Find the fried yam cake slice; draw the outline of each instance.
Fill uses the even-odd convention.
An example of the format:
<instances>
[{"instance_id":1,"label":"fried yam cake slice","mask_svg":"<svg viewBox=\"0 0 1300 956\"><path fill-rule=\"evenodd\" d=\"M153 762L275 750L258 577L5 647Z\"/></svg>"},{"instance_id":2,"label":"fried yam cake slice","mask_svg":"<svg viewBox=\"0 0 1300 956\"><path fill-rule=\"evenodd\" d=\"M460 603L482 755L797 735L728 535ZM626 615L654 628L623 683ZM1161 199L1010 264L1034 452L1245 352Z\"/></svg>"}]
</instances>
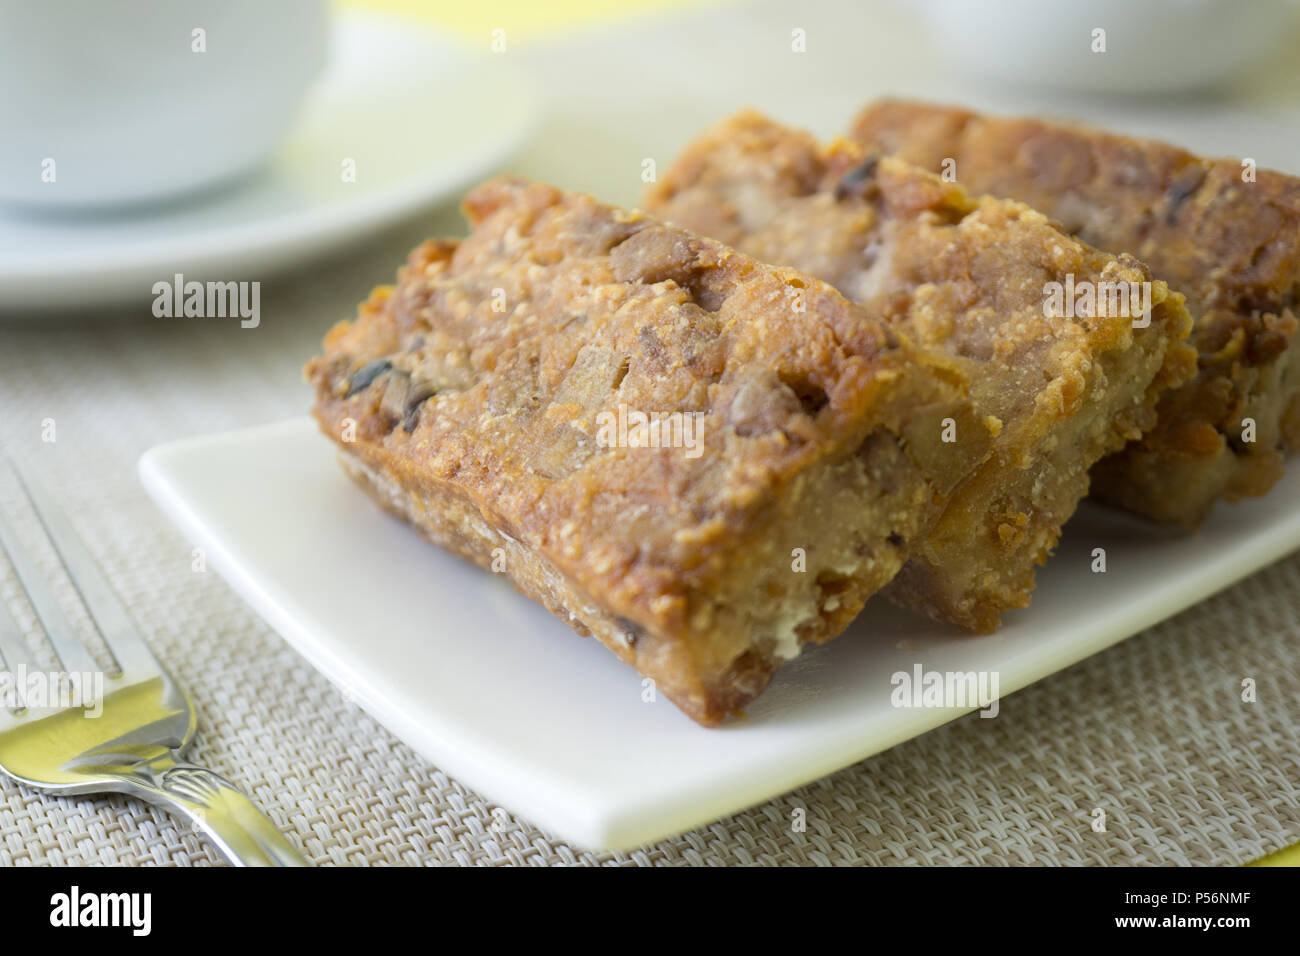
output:
<instances>
[{"instance_id":1,"label":"fried yam cake slice","mask_svg":"<svg viewBox=\"0 0 1300 956\"><path fill-rule=\"evenodd\" d=\"M316 391L315 415L324 433L338 442L344 467L371 495L435 543L508 578L580 633L593 635L698 722L713 726L760 694L783 661L842 632L868 599L900 570L911 543L933 523L946 498L989 449L976 450L961 467L940 438L946 420L977 430L961 374L952 363L920 353L890 327L825 284L793 269L766 266L711 239L542 184L500 179L477 188L463 204L473 229L464 241L429 241L413 251L394 286L377 288L354 320L336 324L304 371Z\"/></svg>"},{"instance_id":2,"label":"fried yam cake slice","mask_svg":"<svg viewBox=\"0 0 1300 956\"><path fill-rule=\"evenodd\" d=\"M824 148L812 137L747 111L702 135L650 191L645 204L652 214L727 242L762 261L794 266L828 282L917 342L959 364L970 379L975 410L997 431L993 455L955 495L935 528L913 547L909 562L887 593L908 608L981 632L995 629L1004 611L1028 605L1037 569L1055 546L1063 525L1089 490L1089 467L1152 427L1159 395L1194 372L1194 352L1182 342L1191 322L1178 297L1131 256L1110 256L1073 239L1022 203L969 196L959 187L898 159L876 157L843 140ZM1087 289L1150 293L1146 309L1130 300L1079 311L1065 291Z\"/></svg>"},{"instance_id":3,"label":"fried yam cake slice","mask_svg":"<svg viewBox=\"0 0 1300 956\"><path fill-rule=\"evenodd\" d=\"M862 144L937 171L947 161L967 189L1016 199L1032 205L1090 244L1114 253L1129 252L1147 262L1154 274L1184 294L1195 324L1191 340L1198 352L1198 375L1161 398L1158 425L1140 440L1094 468L1094 495L1160 521L1196 527L1216 503L1265 494L1283 473L1285 455L1300 443L1300 178L1254 168L1250 161L1202 159L1174 146L1061 123L983 116L959 109L913 102L883 101L869 105L857 118L852 136Z\"/></svg>"}]
</instances>

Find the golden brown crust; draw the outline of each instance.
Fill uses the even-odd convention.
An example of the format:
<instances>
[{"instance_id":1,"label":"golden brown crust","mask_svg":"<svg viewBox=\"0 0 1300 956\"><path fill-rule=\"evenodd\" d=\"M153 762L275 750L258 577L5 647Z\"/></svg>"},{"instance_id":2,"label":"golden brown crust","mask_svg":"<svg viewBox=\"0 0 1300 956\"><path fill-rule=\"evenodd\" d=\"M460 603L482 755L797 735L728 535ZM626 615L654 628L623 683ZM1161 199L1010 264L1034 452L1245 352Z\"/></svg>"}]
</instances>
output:
<instances>
[{"instance_id":1,"label":"golden brown crust","mask_svg":"<svg viewBox=\"0 0 1300 956\"><path fill-rule=\"evenodd\" d=\"M1205 518L1215 501L1264 494L1282 473L1284 451L1298 446L1295 424L1300 418L1300 338L1296 314L1300 288L1300 179L1263 169L1247 182L1240 161L1203 159L1170 145L1039 120L986 117L958 109L901 101L883 101L869 105L858 117L851 135L860 143L933 170L953 161L958 179L970 190L1018 199L1040 209L1086 241L1110 252L1130 252L1147 262L1155 275L1186 295L1195 324L1192 340L1199 353L1198 377L1161 400L1158 425L1146 437L1099 465L1093 477L1097 495L1159 520L1195 525ZM1251 437L1245 421L1254 422L1254 442Z\"/></svg>"},{"instance_id":2,"label":"golden brown crust","mask_svg":"<svg viewBox=\"0 0 1300 956\"><path fill-rule=\"evenodd\" d=\"M962 188L896 159L876 156L842 140L823 149L812 137L747 111L713 128L692 144L647 195L647 209L659 216L722 239L760 260L794 266L827 281L919 342L956 362L969 374L976 409L1000 428L992 459L957 494L932 534L914 546L912 559L889 593L908 606L977 630L993 630L1003 610L1027 605L1036 565L1044 561L1088 485L1087 468L1151 426L1158 394L1193 374L1194 352L1179 342L1191 327L1186 311L1162 283L1151 283L1151 325L1137 330L1129 314L1064 317L1044 313L1045 293L1051 283L1150 283L1148 269L1129 255L1116 258L1074 240L1022 203L969 197Z\"/></svg>"},{"instance_id":3,"label":"golden brown crust","mask_svg":"<svg viewBox=\"0 0 1300 956\"><path fill-rule=\"evenodd\" d=\"M713 724L760 693L776 668L803 644L833 638L902 564L908 544L936 514L946 488L925 478L921 464L944 416L972 422L959 372L924 356L824 283L793 270L767 267L716 242L540 184L501 179L476 189L464 203L474 230L465 242L427 242L412 253L394 288L378 288L353 321L336 325L305 370L317 393L316 415L324 432L340 443L349 472L383 503L442 546L507 574L517 587L657 681L658 689L699 722ZM621 411L697 416L699 447L636 447L602 440L602 428Z\"/></svg>"}]
</instances>

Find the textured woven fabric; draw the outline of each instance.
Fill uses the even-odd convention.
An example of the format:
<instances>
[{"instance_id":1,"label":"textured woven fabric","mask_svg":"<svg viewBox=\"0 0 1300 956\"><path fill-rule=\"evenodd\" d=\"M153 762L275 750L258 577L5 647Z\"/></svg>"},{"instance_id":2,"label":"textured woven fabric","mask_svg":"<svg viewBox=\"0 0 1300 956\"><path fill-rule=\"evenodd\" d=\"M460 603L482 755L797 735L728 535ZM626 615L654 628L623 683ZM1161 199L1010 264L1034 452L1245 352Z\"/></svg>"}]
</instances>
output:
<instances>
[{"instance_id":1,"label":"textured woven fabric","mask_svg":"<svg viewBox=\"0 0 1300 956\"><path fill-rule=\"evenodd\" d=\"M660 844L627 854L585 854L510 816L428 764L352 704L281 641L215 574L192 571L190 547L154 507L135 477L138 455L159 441L300 415L309 400L297 369L329 323L343 315L423 234L451 227L453 215L427 221L395 230L360 254L263 287L262 327L247 331L224 319L153 319L146 313L88 322L50 320L0 328L0 442L40 470L127 602L153 647L193 695L202 715L195 757L243 786L311 859L321 864L546 864L1241 863L1300 840L1300 556L1288 559L1147 632L1005 700L997 720L968 717L762 806ZM59 799L0 783L0 864L183 864L219 862L211 845L158 809L120 798ZM0 592L36 640L36 630L6 564L0 568ZM8 480L0 483L0 503L30 536L35 529ZM1257 680L1258 702L1241 702L1240 681ZM41 443L42 420L55 419L56 442ZM792 814L806 810L807 832L792 832ZM1092 811L1106 811L1106 832L1092 831Z\"/></svg>"}]
</instances>

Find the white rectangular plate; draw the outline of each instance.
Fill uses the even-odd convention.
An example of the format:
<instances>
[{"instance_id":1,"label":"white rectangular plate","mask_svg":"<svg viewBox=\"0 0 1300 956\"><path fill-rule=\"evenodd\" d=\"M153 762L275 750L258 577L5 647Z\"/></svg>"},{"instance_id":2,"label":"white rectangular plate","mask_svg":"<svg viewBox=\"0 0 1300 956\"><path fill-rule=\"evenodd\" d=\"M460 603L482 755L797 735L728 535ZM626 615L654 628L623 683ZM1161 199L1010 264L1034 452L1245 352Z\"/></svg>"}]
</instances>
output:
<instances>
[{"instance_id":1,"label":"white rectangular plate","mask_svg":"<svg viewBox=\"0 0 1300 956\"><path fill-rule=\"evenodd\" d=\"M489 799L572 842L592 849L626 849L671 836L770 798L911 738L976 708L902 708L891 705L892 675L900 671L996 671L1003 696L1120 641L1300 546L1300 469L1293 468L1268 498L1225 507L1197 535L1174 535L1107 509L1086 506L1069 526L1059 551L1041 572L1032 608L1010 614L999 633L978 639L902 614L877 598L845 635L789 664L743 719L711 731L694 724L664 699L644 702L640 678L594 640L581 638L498 577L442 552L381 511L339 471L333 447L308 418L155 447L139 463L143 482L158 503L240 594L306 658L416 751ZM1105 548L1107 572L1093 573L1093 548Z\"/></svg>"}]
</instances>

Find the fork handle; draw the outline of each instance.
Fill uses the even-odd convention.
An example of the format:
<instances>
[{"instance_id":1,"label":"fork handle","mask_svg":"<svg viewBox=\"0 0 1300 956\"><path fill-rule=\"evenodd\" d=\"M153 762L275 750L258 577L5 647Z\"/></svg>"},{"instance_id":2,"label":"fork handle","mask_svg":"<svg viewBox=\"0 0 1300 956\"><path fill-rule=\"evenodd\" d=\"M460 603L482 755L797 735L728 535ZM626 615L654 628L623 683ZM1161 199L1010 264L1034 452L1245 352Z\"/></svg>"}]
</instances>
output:
<instances>
[{"instance_id":1,"label":"fork handle","mask_svg":"<svg viewBox=\"0 0 1300 956\"><path fill-rule=\"evenodd\" d=\"M307 862L251 800L232 783L214 772L181 759L174 750L149 762L149 773L134 777L131 791L140 798L184 814L207 836L212 840L231 863L237 866L308 866Z\"/></svg>"}]
</instances>

